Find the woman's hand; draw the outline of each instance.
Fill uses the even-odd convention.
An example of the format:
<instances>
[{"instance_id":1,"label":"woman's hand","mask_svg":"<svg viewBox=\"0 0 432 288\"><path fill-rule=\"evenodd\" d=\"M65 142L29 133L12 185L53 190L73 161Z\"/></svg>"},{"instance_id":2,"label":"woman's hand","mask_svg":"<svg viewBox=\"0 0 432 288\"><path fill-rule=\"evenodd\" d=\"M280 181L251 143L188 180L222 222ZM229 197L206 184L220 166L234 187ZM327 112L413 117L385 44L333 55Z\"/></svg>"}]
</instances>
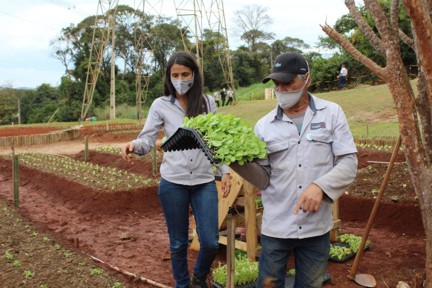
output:
<instances>
[{"instance_id":1,"label":"woman's hand","mask_svg":"<svg viewBox=\"0 0 432 288\"><path fill-rule=\"evenodd\" d=\"M224 173L221 179L221 190L223 194L224 199L225 198L229 195L231 187L231 180L232 178L230 174L228 173Z\"/></svg>"},{"instance_id":2,"label":"woman's hand","mask_svg":"<svg viewBox=\"0 0 432 288\"><path fill-rule=\"evenodd\" d=\"M123 146L121 150L122 158L127 161L130 162L130 159L129 154L134 152L134 146L133 142L129 142Z\"/></svg>"}]
</instances>

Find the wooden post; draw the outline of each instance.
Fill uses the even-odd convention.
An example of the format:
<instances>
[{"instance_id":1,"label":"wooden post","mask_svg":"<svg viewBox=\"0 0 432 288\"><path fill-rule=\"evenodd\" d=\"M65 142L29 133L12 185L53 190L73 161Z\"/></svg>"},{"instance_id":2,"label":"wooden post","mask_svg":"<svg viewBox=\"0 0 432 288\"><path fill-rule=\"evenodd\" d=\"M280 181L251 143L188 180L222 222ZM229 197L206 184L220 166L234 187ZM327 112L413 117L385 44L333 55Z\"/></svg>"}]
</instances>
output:
<instances>
[{"instance_id":1,"label":"wooden post","mask_svg":"<svg viewBox=\"0 0 432 288\"><path fill-rule=\"evenodd\" d=\"M155 145L152 149L152 171L154 177L157 173L157 158L156 147Z\"/></svg>"},{"instance_id":2,"label":"wooden post","mask_svg":"<svg viewBox=\"0 0 432 288\"><path fill-rule=\"evenodd\" d=\"M339 218L339 200L335 200L337 201L334 201L332 209L333 213L332 212L333 220L333 227L330 233L330 241L333 242L337 242L339 234L339 230L341 226L341 221Z\"/></svg>"},{"instance_id":3,"label":"wooden post","mask_svg":"<svg viewBox=\"0 0 432 288\"><path fill-rule=\"evenodd\" d=\"M245 199L245 217L246 239L246 249L248 257L250 261L256 261L257 253L258 240L256 213L256 188L248 181L244 180L243 187L243 192Z\"/></svg>"},{"instance_id":4,"label":"wooden post","mask_svg":"<svg viewBox=\"0 0 432 288\"><path fill-rule=\"evenodd\" d=\"M12 164L13 170L13 178L14 198L14 203L15 207L19 207L19 172L18 170L19 166L18 159L18 155L16 155L14 151L14 147L12 147L13 165Z\"/></svg>"},{"instance_id":5,"label":"wooden post","mask_svg":"<svg viewBox=\"0 0 432 288\"><path fill-rule=\"evenodd\" d=\"M85 146L84 153L84 161L87 162L89 158L88 155L88 136L86 135L84 139Z\"/></svg>"},{"instance_id":6,"label":"wooden post","mask_svg":"<svg viewBox=\"0 0 432 288\"><path fill-rule=\"evenodd\" d=\"M227 282L225 287L228 288L234 288L235 261L235 220L233 216L234 210L232 207L230 207L226 216L227 222L227 268Z\"/></svg>"}]
</instances>

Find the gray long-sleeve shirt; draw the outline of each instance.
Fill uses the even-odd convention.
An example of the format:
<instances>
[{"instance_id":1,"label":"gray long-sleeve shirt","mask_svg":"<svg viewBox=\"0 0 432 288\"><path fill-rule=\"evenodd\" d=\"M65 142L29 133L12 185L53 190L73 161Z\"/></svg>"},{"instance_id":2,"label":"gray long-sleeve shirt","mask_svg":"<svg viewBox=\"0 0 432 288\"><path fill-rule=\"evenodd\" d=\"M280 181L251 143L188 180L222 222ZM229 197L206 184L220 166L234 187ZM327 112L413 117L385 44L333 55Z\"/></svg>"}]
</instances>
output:
<instances>
[{"instance_id":1,"label":"gray long-sleeve shirt","mask_svg":"<svg viewBox=\"0 0 432 288\"><path fill-rule=\"evenodd\" d=\"M322 235L332 229L332 201L340 197L354 180L357 170L356 148L344 114L339 105L310 95L310 103L305 115L300 135L294 122L284 114L280 108L275 109L259 120L255 127L255 134L267 144L267 159L259 160L244 167L231 164L231 168L262 189L262 198L264 209L261 233L270 237L298 239ZM324 190L324 199L319 210L314 213L301 211L297 214L293 214L293 208L301 194L313 182Z\"/></svg>"},{"instance_id":2,"label":"gray long-sleeve shirt","mask_svg":"<svg viewBox=\"0 0 432 288\"><path fill-rule=\"evenodd\" d=\"M172 96L161 96L154 101L151 106L143 129L138 136L137 139L132 141L134 145L134 152L143 155L148 153L154 145L161 128L163 128L164 134L168 138L176 132L178 128L182 126L183 120L186 115L178 100ZM196 185L209 182L214 180L214 172L211 164L203 152L199 149L168 152L164 152L163 160L160 169L161 177L173 183L185 185ZM209 112L216 113L216 107L214 99L209 96L205 96L206 98ZM220 168L222 173L226 173L230 170L225 166Z\"/></svg>"}]
</instances>

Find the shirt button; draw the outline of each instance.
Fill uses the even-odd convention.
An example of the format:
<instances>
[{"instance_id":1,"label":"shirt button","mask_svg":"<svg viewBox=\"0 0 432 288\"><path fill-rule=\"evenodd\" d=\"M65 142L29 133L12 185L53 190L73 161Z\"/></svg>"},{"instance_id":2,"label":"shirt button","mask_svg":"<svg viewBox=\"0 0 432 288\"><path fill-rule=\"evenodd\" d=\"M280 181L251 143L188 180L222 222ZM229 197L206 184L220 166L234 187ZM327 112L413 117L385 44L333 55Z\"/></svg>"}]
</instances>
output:
<instances>
[{"instance_id":1,"label":"shirt button","mask_svg":"<svg viewBox=\"0 0 432 288\"><path fill-rule=\"evenodd\" d=\"M193 160L194 159L190 159L191 163Z\"/></svg>"},{"instance_id":2,"label":"shirt button","mask_svg":"<svg viewBox=\"0 0 432 288\"><path fill-rule=\"evenodd\" d=\"M299 145L301 141L298 141L298 143Z\"/></svg>"},{"instance_id":3,"label":"shirt button","mask_svg":"<svg viewBox=\"0 0 432 288\"><path fill-rule=\"evenodd\" d=\"M303 165L299 164L299 168L300 167Z\"/></svg>"},{"instance_id":4,"label":"shirt button","mask_svg":"<svg viewBox=\"0 0 432 288\"><path fill-rule=\"evenodd\" d=\"M192 174L192 171L189 173Z\"/></svg>"},{"instance_id":5,"label":"shirt button","mask_svg":"<svg viewBox=\"0 0 432 288\"><path fill-rule=\"evenodd\" d=\"M299 229L302 229L302 226L299 226Z\"/></svg>"},{"instance_id":6,"label":"shirt button","mask_svg":"<svg viewBox=\"0 0 432 288\"><path fill-rule=\"evenodd\" d=\"M302 187L300 184L299 188L301 189Z\"/></svg>"}]
</instances>

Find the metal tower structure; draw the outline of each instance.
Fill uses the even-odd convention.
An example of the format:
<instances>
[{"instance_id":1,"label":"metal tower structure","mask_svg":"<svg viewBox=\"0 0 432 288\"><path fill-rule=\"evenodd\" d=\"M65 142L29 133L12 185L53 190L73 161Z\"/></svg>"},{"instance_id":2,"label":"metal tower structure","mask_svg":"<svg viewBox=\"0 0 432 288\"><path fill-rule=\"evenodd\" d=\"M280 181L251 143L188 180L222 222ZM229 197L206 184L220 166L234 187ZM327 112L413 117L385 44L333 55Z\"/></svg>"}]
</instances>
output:
<instances>
[{"instance_id":1,"label":"metal tower structure","mask_svg":"<svg viewBox=\"0 0 432 288\"><path fill-rule=\"evenodd\" d=\"M183 41L183 45L185 50L191 52L191 48L188 44L187 38L191 38L195 41L194 45L196 58L201 70L203 74L203 54L202 33L202 24L204 5L203 0L174 0L174 4L176 9L177 18L182 22L187 25L188 29L186 30L181 30L181 36ZM186 35L189 31L192 35Z\"/></svg>"},{"instance_id":2,"label":"metal tower structure","mask_svg":"<svg viewBox=\"0 0 432 288\"><path fill-rule=\"evenodd\" d=\"M137 118L140 122L142 119L142 107L146 100L150 77L150 73L145 73L148 64L149 67L152 59L152 50L153 50L149 34L145 30L144 23L142 20L141 25L136 25L134 30L135 40L135 48L137 56L135 63L135 72L136 76L135 80L136 96L136 112ZM163 5L163 0L154 1L141 0L136 9L141 9L142 14L150 14L149 11L156 13L159 17L161 13Z\"/></svg>"},{"instance_id":3,"label":"metal tower structure","mask_svg":"<svg viewBox=\"0 0 432 288\"><path fill-rule=\"evenodd\" d=\"M227 86L234 90L234 85L229 45L223 4L223 0L173 0L178 20L187 26L186 30L181 29L181 35L185 51L192 52L192 47L188 43L193 38L196 57L202 72L204 74L203 63L203 16L205 14L210 31L221 33L225 41L219 48L219 60ZM114 54L115 34L114 24L118 0L99 0L97 12L94 25L84 92L80 121L84 120L91 105L98 77L102 67L102 62L111 36L112 41L111 62L110 120L115 118L115 107L114 64L115 58ZM149 83L150 71L145 72L150 67L153 56L151 40L151 36L145 28L144 20L141 25L136 25L134 29L135 33L135 48L136 56L135 69L136 79L135 83L136 93L137 119L142 120L142 107L146 100ZM163 0L140 0L139 4L134 9L140 9L144 15L160 15L163 7ZM205 1L207 5L205 9Z\"/></svg>"},{"instance_id":4,"label":"metal tower structure","mask_svg":"<svg viewBox=\"0 0 432 288\"><path fill-rule=\"evenodd\" d=\"M83 121L88 112L90 105L91 105L98 77L101 70L101 66L104 55L106 51L106 47L110 39L111 30L113 26L113 19L116 13L105 13L115 8L117 8L118 0L99 0L93 30L92 42L90 50L88 67L87 72L83 98L83 102L80 121Z\"/></svg>"},{"instance_id":5,"label":"metal tower structure","mask_svg":"<svg viewBox=\"0 0 432 288\"><path fill-rule=\"evenodd\" d=\"M208 0L209 4L206 8L206 16L210 30L221 34L224 40L222 46L217 47L219 60L222 70L225 82L229 88L231 88L234 93L235 91L234 79L233 75L231 57L229 46L228 36L224 9L223 0Z\"/></svg>"}]
</instances>

